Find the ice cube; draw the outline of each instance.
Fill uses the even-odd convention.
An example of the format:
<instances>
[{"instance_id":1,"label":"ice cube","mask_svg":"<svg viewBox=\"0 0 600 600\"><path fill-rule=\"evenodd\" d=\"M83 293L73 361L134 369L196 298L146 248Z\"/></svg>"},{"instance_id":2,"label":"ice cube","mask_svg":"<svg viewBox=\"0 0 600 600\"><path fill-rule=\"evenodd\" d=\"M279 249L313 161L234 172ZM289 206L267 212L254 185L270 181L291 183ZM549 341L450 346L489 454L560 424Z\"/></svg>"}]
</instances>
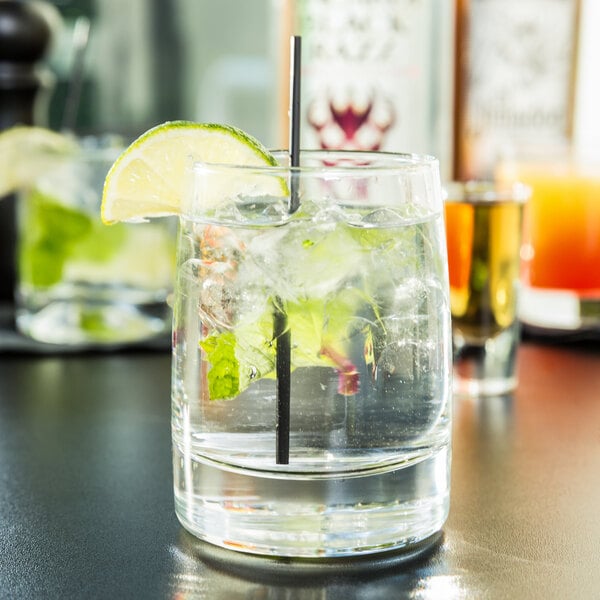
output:
<instances>
[{"instance_id":1,"label":"ice cube","mask_svg":"<svg viewBox=\"0 0 600 600\"><path fill-rule=\"evenodd\" d=\"M406 221L400 212L387 207L381 207L383 208L378 208L368 213L362 217L363 224L372 225L382 225L388 227L401 224Z\"/></svg>"},{"instance_id":2,"label":"ice cube","mask_svg":"<svg viewBox=\"0 0 600 600\"><path fill-rule=\"evenodd\" d=\"M232 201L225 202L217 206L211 218L223 225L242 225L259 226L272 225L276 226L285 223L290 217L287 197L271 196L239 196Z\"/></svg>"},{"instance_id":3,"label":"ice cube","mask_svg":"<svg viewBox=\"0 0 600 600\"><path fill-rule=\"evenodd\" d=\"M209 261L197 259L190 259L180 268L180 277L184 279L178 284L187 296L194 298L197 303L197 310L204 325L219 330L232 329L232 315L234 307L235 293L235 275L233 265L223 261Z\"/></svg>"},{"instance_id":4,"label":"ice cube","mask_svg":"<svg viewBox=\"0 0 600 600\"><path fill-rule=\"evenodd\" d=\"M445 390L446 376L445 355L441 345L428 339L418 340L398 340L385 347L376 366L375 384L377 389L377 394L385 408L390 411L388 422L396 424L396 434L401 439L415 439L424 435L435 423L439 417L445 403Z\"/></svg>"}]
</instances>

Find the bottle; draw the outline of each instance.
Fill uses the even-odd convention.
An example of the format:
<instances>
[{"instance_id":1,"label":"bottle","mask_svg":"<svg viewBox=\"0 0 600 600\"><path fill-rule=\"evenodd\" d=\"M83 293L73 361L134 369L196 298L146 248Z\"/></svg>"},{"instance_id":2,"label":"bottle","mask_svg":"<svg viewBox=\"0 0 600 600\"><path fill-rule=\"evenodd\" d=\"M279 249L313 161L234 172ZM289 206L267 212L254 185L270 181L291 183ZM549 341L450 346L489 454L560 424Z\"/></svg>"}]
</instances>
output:
<instances>
[{"instance_id":1,"label":"bottle","mask_svg":"<svg viewBox=\"0 0 600 600\"><path fill-rule=\"evenodd\" d=\"M319 148L399 151L433 154L442 160L442 168L450 166L451 92L452 4L445 0L279 0L277 4L285 24L279 47L281 51L280 121L281 143L287 145L289 93L288 45L290 34L300 35L302 40L301 148Z\"/></svg>"},{"instance_id":2,"label":"bottle","mask_svg":"<svg viewBox=\"0 0 600 600\"><path fill-rule=\"evenodd\" d=\"M460 180L493 178L496 164L503 155L523 146L564 146L572 141L574 116L580 0L456 0L455 73L454 178Z\"/></svg>"},{"instance_id":3,"label":"bottle","mask_svg":"<svg viewBox=\"0 0 600 600\"><path fill-rule=\"evenodd\" d=\"M43 57L51 41L51 18L55 9L49 4L39 1L34 2L11 0L1 0L0 5L0 131L17 124L27 125L44 123L46 108L43 104L44 97L41 93L48 81L49 74L39 67L39 63ZM0 199L0 302L12 303L15 278L15 197Z\"/></svg>"},{"instance_id":4,"label":"bottle","mask_svg":"<svg viewBox=\"0 0 600 600\"><path fill-rule=\"evenodd\" d=\"M458 0L457 77L455 175L457 179L494 178L505 183L519 181L531 187L532 196L525 206L518 316L527 335L560 338L567 337L598 339L600 331L600 239L598 232L600 217L600 159L596 146L590 154L580 147L577 134L597 124L597 104L589 106L587 115L581 110L592 88L587 86L597 70L594 51L583 42L596 38L598 12L592 17L595 0Z\"/></svg>"}]
</instances>

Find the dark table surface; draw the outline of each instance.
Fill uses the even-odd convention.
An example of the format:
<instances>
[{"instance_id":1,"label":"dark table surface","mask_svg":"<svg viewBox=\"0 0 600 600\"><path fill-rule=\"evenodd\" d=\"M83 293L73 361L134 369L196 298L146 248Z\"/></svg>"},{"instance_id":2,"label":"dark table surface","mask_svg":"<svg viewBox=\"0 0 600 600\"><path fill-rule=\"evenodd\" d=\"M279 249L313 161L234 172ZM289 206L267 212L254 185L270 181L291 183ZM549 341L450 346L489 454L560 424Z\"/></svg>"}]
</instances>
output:
<instances>
[{"instance_id":1,"label":"dark table surface","mask_svg":"<svg viewBox=\"0 0 600 600\"><path fill-rule=\"evenodd\" d=\"M206 547L184 532L174 516L171 483L169 408L170 355L167 350L148 349L123 352L56 355L13 350L0 353L0 598L156 598L226 600L249 599L305 599L334 600L408 598L419 600L477 598L600 598L600 344L554 344L527 340L519 353L520 386L513 397L455 401L455 416L451 512L440 541L426 556L402 565L393 556L365 562L364 568L352 570L343 562L338 569L306 574L283 562L254 559Z\"/></svg>"}]
</instances>

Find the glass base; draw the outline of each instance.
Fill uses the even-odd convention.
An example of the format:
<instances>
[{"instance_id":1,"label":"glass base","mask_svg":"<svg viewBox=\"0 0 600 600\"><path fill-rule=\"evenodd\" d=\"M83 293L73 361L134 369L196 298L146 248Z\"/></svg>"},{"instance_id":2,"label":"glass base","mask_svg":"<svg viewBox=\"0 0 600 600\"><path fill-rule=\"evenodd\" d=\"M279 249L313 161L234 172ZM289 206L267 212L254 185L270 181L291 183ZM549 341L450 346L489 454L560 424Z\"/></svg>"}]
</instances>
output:
<instances>
[{"instance_id":1,"label":"glass base","mask_svg":"<svg viewBox=\"0 0 600 600\"><path fill-rule=\"evenodd\" d=\"M183 448L175 446L174 459L176 513L183 526L195 536L214 545L252 554L286 557L347 557L410 548L440 531L448 515L449 499L449 449L445 447L417 462L387 471L366 475L354 474L337 477L313 478L309 475L253 472L249 470L230 470L223 464L187 458Z\"/></svg>"},{"instance_id":2,"label":"glass base","mask_svg":"<svg viewBox=\"0 0 600 600\"><path fill-rule=\"evenodd\" d=\"M600 297L580 297L574 292L567 290L533 288L523 286L519 310L519 316L523 324L536 329L554 332L580 332L591 331L600 332Z\"/></svg>"},{"instance_id":3,"label":"glass base","mask_svg":"<svg viewBox=\"0 0 600 600\"><path fill-rule=\"evenodd\" d=\"M496 335L476 343L467 341L455 328L453 335L454 354L453 359L453 393L458 396L495 396L507 394L515 389L517 385L516 366L516 356L519 340L519 325L516 320L513 325Z\"/></svg>"},{"instance_id":4,"label":"glass base","mask_svg":"<svg viewBox=\"0 0 600 600\"><path fill-rule=\"evenodd\" d=\"M517 380L516 376L504 378L490 378L482 379L466 377L455 371L453 383L453 393L457 396L502 396L515 390L517 386Z\"/></svg>"},{"instance_id":5,"label":"glass base","mask_svg":"<svg viewBox=\"0 0 600 600\"><path fill-rule=\"evenodd\" d=\"M170 310L164 302L144 305L135 305L114 303L59 300L52 302L37 311L18 306L16 313L16 325L19 332L39 342L71 346L131 343L153 338L166 332L170 327Z\"/></svg>"},{"instance_id":6,"label":"glass base","mask_svg":"<svg viewBox=\"0 0 600 600\"><path fill-rule=\"evenodd\" d=\"M195 565L198 559L221 573L227 573L231 578L258 581L267 586L269 591L263 590L263 597L288 598L291 591L282 589L292 585L299 595L293 597L304 598L301 592L301 588L314 590L315 586L333 578L345 577L370 578L396 574L407 563L433 553L443 540L443 533L439 531L428 537L407 547L391 551L353 556L328 558L324 557L308 558L273 557L234 551L205 542L186 532L180 536L178 546L188 564ZM210 577L202 581L204 597L213 599L212 590L206 587L215 579ZM222 588L215 590L215 597L222 597ZM307 598L315 597L307 594Z\"/></svg>"}]
</instances>

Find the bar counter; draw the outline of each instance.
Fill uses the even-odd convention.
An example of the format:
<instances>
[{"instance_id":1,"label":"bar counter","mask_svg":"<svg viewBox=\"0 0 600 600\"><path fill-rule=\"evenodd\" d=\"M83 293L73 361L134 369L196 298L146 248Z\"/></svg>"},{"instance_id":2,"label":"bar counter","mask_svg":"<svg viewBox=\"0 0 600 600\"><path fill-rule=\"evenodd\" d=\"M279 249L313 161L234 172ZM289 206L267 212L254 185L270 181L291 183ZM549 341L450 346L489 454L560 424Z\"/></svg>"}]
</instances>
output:
<instances>
[{"instance_id":1,"label":"bar counter","mask_svg":"<svg viewBox=\"0 0 600 600\"><path fill-rule=\"evenodd\" d=\"M36 354L5 349L0 356L0 599L151 598L227 600L248 599L371 600L393 598L429 599L600 598L600 343L554 343L528 339L521 346L519 356L520 386L513 396L455 401L451 512L440 539L425 555L408 562L393 554L314 567L311 563L261 559L208 547L187 534L178 523L173 511L169 415L170 355L167 348L76 354Z\"/></svg>"}]
</instances>

